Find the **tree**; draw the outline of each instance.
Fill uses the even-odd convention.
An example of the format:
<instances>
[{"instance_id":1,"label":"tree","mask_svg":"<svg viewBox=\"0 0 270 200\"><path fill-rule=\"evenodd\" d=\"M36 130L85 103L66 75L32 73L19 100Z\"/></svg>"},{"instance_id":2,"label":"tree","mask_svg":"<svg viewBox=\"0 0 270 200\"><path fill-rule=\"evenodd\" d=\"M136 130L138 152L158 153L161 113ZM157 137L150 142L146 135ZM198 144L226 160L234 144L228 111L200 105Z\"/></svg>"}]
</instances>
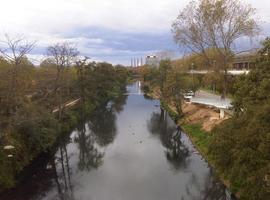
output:
<instances>
[{"instance_id":1,"label":"tree","mask_svg":"<svg viewBox=\"0 0 270 200\"><path fill-rule=\"evenodd\" d=\"M161 60L160 63L159 68L159 72L158 83L161 94L161 100L165 100L166 96L166 90L165 88L166 82L168 78L168 74L169 72L172 68L171 61L167 59L165 60Z\"/></svg>"},{"instance_id":2,"label":"tree","mask_svg":"<svg viewBox=\"0 0 270 200\"><path fill-rule=\"evenodd\" d=\"M242 37L253 37L259 33L259 28L254 16L256 10L249 5L244 4L239 0L200 0L196 1L191 1L180 13L172 25L172 31L174 35L174 38L177 44L186 46L190 50L195 53L202 55L209 66L215 65L208 55L207 50L210 49L215 52L217 63L220 69L224 74L223 79L223 97L225 97L227 88L227 71L233 58L233 46L236 40Z\"/></svg>"},{"instance_id":3,"label":"tree","mask_svg":"<svg viewBox=\"0 0 270 200\"><path fill-rule=\"evenodd\" d=\"M167 81L169 82L167 88L168 86L167 90L169 93L170 101L172 102L176 109L177 113L179 117L179 118L183 116L182 107L183 97L185 88L184 87L184 83L185 85L183 78L182 80L183 74L179 73L175 73L174 70L170 76L170 79Z\"/></svg>"},{"instance_id":4,"label":"tree","mask_svg":"<svg viewBox=\"0 0 270 200\"><path fill-rule=\"evenodd\" d=\"M31 52L35 45L35 42L30 42L26 40L23 36L18 36L13 38L11 37L7 34L5 34L5 40L3 41L1 41L3 47L1 48L0 49L1 56L8 61L14 66L16 66L20 65L26 56L27 54Z\"/></svg>"},{"instance_id":5,"label":"tree","mask_svg":"<svg viewBox=\"0 0 270 200\"><path fill-rule=\"evenodd\" d=\"M20 36L13 38L6 34L5 36L5 40L1 41L1 45L0 52L2 62L7 67L3 70L1 70L1 75L4 79L1 79L2 84L0 86L2 90L0 99L1 107L1 113L8 119L7 126L11 126L11 116L13 116L26 99L26 91L31 87L32 81L30 75L33 70L33 66L31 62L30 63L26 56L34 48L35 42L31 42L27 41L24 37Z\"/></svg>"},{"instance_id":6,"label":"tree","mask_svg":"<svg viewBox=\"0 0 270 200\"><path fill-rule=\"evenodd\" d=\"M65 76L65 69L72 66L74 64L75 60L79 53L77 49L70 44L68 43L58 43L54 45L49 47L48 48L48 54L56 65L56 69L57 71L54 83L54 89L53 89L56 99L58 108L59 108L58 115L59 121L62 117L63 105L64 90L65 84L64 74Z\"/></svg>"},{"instance_id":7,"label":"tree","mask_svg":"<svg viewBox=\"0 0 270 200\"><path fill-rule=\"evenodd\" d=\"M266 39L263 43L263 47L260 52L256 67L247 75L239 77L235 85L236 90L233 104L235 109L235 114L230 120L226 121L215 129L213 139L210 143L210 151L211 157L222 173L226 174L231 184L233 190L240 193L242 200L261 200L270 199L270 173L270 113L270 60L267 52L270 47L270 39Z\"/></svg>"}]
</instances>

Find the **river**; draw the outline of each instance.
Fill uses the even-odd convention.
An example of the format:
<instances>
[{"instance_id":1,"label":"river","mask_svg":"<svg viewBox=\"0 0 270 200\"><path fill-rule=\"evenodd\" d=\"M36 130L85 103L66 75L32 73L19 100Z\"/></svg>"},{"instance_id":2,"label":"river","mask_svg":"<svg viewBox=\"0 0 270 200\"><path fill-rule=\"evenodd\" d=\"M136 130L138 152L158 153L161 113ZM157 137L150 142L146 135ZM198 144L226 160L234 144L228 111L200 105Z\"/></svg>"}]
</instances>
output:
<instances>
[{"instance_id":1,"label":"river","mask_svg":"<svg viewBox=\"0 0 270 200\"><path fill-rule=\"evenodd\" d=\"M202 157L196 150L185 133L181 132L167 113L161 110L158 100L147 99L142 93L139 86L139 82L127 86L127 94L104 107L97 110L94 115L82 123L72 132L68 138L62 141L55 154L51 157L49 162L38 170L33 170L33 176L25 181L19 186L0 199L15 200L112 200L230 200L228 192L225 186L213 175L213 171Z\"/></svg>"}]
</instances>

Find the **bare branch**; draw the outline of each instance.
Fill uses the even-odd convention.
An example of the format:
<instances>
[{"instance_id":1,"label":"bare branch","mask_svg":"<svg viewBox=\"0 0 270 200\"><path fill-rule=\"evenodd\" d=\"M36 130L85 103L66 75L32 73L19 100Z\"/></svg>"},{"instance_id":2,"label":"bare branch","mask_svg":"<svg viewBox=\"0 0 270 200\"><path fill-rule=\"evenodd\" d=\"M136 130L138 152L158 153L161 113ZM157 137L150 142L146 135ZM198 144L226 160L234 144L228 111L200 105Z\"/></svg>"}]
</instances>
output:
<instances>
[{"instance_id":1,"label":"bare branch","mask_svg":"<svg viewBox=\"0 0 270 200\"><path fill-rule=\"evenodd\" d=\"M32 51L34 47L36 42L30 42L26 40L23 36L19 36L12 38L7 34L5 34L5 39L4 41L0 41L2 47L0 49L0 53L2 57L12 64L17 65L19 65L22 61L25 56Z\"/></svg>"}]
</instances>

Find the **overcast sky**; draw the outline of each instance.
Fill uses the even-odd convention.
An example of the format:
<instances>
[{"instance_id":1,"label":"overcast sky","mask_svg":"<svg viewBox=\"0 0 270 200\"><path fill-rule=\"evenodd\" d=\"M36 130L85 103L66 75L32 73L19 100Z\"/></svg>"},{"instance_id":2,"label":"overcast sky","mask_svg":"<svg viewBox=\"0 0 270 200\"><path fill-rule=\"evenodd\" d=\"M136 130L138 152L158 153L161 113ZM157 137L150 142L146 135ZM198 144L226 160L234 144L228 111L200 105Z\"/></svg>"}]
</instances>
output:
<instances>
[{"instance_id":1,"label":"overcast sky","mask_svg":"<svg viewBox=\"0 0 270 200\"><path fill-rule=\"evenodd\" d=\"M0 25L0 34L1 38L5 32L12 35L23 34L29 39L38 41L36 47L32 53L37 57L43 57L39 55L45 54L45 50L48 45L58 42L68 41L76 44L82 55L86 55L96 60L108 61L114 63L129 64L131 58L138 58L157 51L170 50L179 51L178 47L174 44L170 30L171 23L176 17L179 12L190 0L1 0ZM270 0L243 0L243 2L252 4L257 10L258 16L262 22L263 31L262 35L265 36L270 33Z\"/></svg>"}]
</instances>

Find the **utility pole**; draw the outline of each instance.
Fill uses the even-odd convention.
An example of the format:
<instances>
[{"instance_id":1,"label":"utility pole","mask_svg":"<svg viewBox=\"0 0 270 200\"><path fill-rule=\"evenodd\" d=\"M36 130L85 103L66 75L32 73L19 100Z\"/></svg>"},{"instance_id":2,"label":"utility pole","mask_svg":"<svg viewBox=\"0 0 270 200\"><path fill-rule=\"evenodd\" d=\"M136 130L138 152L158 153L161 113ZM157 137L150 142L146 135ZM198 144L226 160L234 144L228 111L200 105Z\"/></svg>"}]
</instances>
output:
<instances>
[{"instance_id":1,"label":"utility pole","mask_svg":"<svg viewBox=\"0 0 270 200\"><path fill-rule=\"evenodd\" d=\"M193 93L195 89L194 88L194 63L190 64L193 66L191 66L192 70L192 85L193 89L192 87Z\"/></svg>"},{"instance_id":2,"label":"utility pole","mask_svg":"<svg viewBox=\"0 0 270 200\"><path fill-rule=\"evenodd\" d=\"M213 87L213 91L215 94L216 88L216 82L214 80ZM214 70L215 72L216 68L216 60L213 60Z\"/></svg>"}]
</instances>

